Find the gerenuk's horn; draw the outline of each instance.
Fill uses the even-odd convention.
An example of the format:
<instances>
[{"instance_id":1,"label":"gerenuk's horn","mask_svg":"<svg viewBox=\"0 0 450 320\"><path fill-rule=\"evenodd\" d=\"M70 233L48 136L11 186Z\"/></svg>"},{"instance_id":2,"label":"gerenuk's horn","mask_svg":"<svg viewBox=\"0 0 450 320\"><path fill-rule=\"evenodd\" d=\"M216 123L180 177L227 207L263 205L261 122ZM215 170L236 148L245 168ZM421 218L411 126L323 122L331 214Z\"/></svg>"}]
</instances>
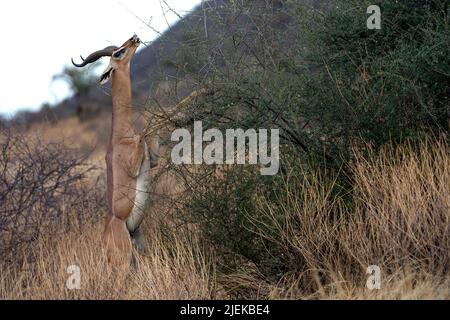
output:
<instances>
[{"instance_id":1,"label":"gerenuk's horn","mask_svg":"<svg viewBox=\"0 0 450 320\"><path fill-rule=\"evenodd\" d=\"M96 61L102 57L107 56L112 56L113 52L119 48L115 46L109 46L101 50L95 52L91 54L80 64L75 63L73 59L72 60L73 65L77 67L83 67L87 65Z\"/></svg>"}]
</instances>

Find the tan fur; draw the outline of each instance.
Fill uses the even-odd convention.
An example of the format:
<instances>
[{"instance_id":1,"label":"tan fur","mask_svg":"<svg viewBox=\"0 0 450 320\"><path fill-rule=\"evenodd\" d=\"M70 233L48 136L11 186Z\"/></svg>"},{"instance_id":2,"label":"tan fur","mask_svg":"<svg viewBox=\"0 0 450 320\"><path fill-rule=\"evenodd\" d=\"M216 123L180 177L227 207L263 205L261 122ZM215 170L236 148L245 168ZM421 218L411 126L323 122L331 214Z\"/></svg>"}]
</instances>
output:
<instances>
[{"instance_id":1,"label":"tan fur","mask_svg":"<svg viewBox=\"0 0 450 320\"><path fill-rule=\"evenodd\" d=\"M109 214L106 219L105 230L104 228L103 239L107 253L108 261L117 268L125 270L129 268L131 257L132 247L130 237L124 221L115 217Z\"/></svg>"},{"instance_id":2,"label":"tan fur","mask_svg":"<svg viewBox=\"0 0 450 320\"><path fill-rule=\"evenodd\" d=\"M130 62L139 44L131 38L120 47L128 49L124 57L120 60L112 58L108 68L112 67L112 102L113 106L112 117L112 129L106 158L107 168L107 190L109 206L109 211L104 233L104 239L108 260L115 265L130 264L132 248L130 234L126 226L126 222L132 211L136 194L136 182L145 152L143 136L136 134L132 123L132 118L130 68Z\"/></svg>"},{"instance_id":3,"label":"tan fur","mask_svg":"<svg viewBox=\"0 0 450 320\"><path fill-rule=\"evenodd\" d=\"M141 251L144 245L144 238L139 226L147 212L145 207L147 191L150 183L150 168L156 167L158 159L158 144L148 131L141 134L136 134L132 121L132 98L130 74L130 62L141 42L135 34L131 39L127 40L121 47L110 46L104 49L96 51L87 57L81 65L72 61L75 66L82 67L99 59L104 56L110 56L110 62L100 79L100 85L112 80L112 122L110 140L105 160L107 169L107 192L108 212L103 235L108 261L117 266L128 265L131 261L132 243Z\"/></svg>"},{"instance_id":4,"label":"tan fur","mask_svg":"<svg viewBox=\"0 0 450 320\"><path fill-rule=\"evenodd\" d=\"M120 47L113 50L109 65L101 77L101 85L112 79L112 126L108 150L105 159L107 167L107 188L108 216L106 220L103 237L108 259L115 266L128 266L131 261L132 242L141 253L145 244L143 234L139 227L142 220L147 213L145 193L150 182L148 175L150 169L158 165L159 145L154 135L162 124L157 125L152 129L140 134L135 133L132 121L132 98L130 74L130 62L135 53L140 41L137 36L133 36ZM178 104L174 110L179 110L190 103L198 96L210 93L205 88L194 92Z\"/></svg>"}]
</instances>

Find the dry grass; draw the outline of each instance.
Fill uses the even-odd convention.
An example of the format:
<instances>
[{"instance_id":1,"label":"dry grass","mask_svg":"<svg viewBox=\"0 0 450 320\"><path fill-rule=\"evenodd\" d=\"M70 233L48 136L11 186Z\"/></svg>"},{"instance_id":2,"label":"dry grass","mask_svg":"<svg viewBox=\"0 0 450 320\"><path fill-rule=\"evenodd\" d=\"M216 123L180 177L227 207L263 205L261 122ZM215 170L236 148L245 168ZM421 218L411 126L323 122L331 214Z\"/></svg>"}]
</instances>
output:
<instances>
[{"instance_id":1,"label":"dry grass","mask_svg":"<svg viewBox=\"0 0 450 320\"><path fill-rule=\"evenodd\" d=\"M255 273L234 275L236 282L246 287L254 286L260 294L271 298L372 299L407 299L411 298L432 299L450 299L450 149L445 138L437 142L427 139L417 148L407 145L395 148L387 147L379 153L371 151L366 159L356 152L356 160L353 166L353 206L348 206L348 196L335 193L336 181L328 181L319 175L290 176L286 177L286 191L276 203L261 198L261 211L265 225L270 224L277 231L269 233L261 231L261 235L279 246L289 271L279 283L262 282ZM372 264L381 268L382 290L370 290L366 289L367 269Z\"/></svg>"},{"instance_id":2,"label":"dry grass","mask_svg":"<svg viewBox=\"0 0 450 320\"><path fill-rule=\"evenodd\" d=\"M58 203L64 213L64 218L74 222L77 227L62 233L49 232L49 228L41 230L40 237L24 245L17 246L15 254L9 254L7 259L3 255L0 260L0 299L210 299L219 296L215 278L214 265L206 251L200 249L198 240L191 234L178 229L174 229L164 216L168 212L167 203L162 198L153 205L151 215L145 222L143 227L148 241L145 254L140 256L136 253L136 258L130 272L124 275L112 269L106 260L101 238L103 227L102 217L106 212L95 199L80 198L80 209L85 217L90 217L90 221L82 225L76 223L76 213L67 209L64 201ZM88 141L92 132L88 130L82 134L75 128L78 123L70 119L53 128L41 128L40 142L63 142L70 147L83 148L84 143ZM159 183L155 187L154 194L170 196L176 189L176 183L169 173L163 173ZM68 290L66 283L71 275L66 268L73 265L79 266L81 274L81 290ZM100 145L87 161L104 168L104 146ZM104 179L103 174L97 171L91 175L86 175L82 185L89 186L98 179ZM73 138L79 133L85 138L77 140ZM98 190L98 195L102 198L104 191ZM33 140L24 139L34 146ZM89 123L80 124L84 129ZM45 224L40 216L40 224ZM36 211L31 214L36 217Z\"/></svg>"},{"instance_id":3,"label":"dry grass","mask_svg":"<svg viewBox=\"0 0 450 320\"><path fill-rule=\"evenodd\" d=\"M318 290L312 294L308 294L297 288L298 283L295 279L291 279L292 282L269 286L268 288L268 295L269 299L308 299L331 300L446 300L450 299L450 277L444 278L422 273L408 272L404 272L384 278L382 276L382 286L380 290L370 290L366 287L364 282L352 282L342 278L332 283L325 285L320 285Z\"/></svg>"},{"instance_id":4,"label":"dry grass","mask_svg":"<svg viewBox=\"0 0 450 320\"><path fill-rule=\"evenodd\" d=\"M277 232L266 233L261 229L261 235L280 247L287 272L277 282L263 277L254 265L243 265L240 274L224 275L219 273L211 253L201 247L201 242L190 232L176 226L167 214L174 206L161 200L144 226L148 241L145 254L137 257L131 270L126 276L120 276L107 264L101 243L102 221L97 221L78 232L71 232L60 235L45 235L37 240L20 255L27 258L13 263L0 259L0 299L200 299L229 298L235 291L244 290L251 291L254 298L284 299L450 299L450 156L448 143L444 139L439 141L425 140L418 149L408 145L396 148L387 147L379 153L370 151L368 157L363 157L356 151L353 167L353 206L348 205L349 196L334 192L337 182L328 180L316 173L293 174L286 177L285 191L278 200L259 199L259 216ZM382 271L382 290L366 289L366 267L376 264ZM78 265L81 271L81 290L70 290L65 286L69 276L66 268L71 265ZM157 194L172 196L177 188L176 179L168 172L156 189ZM92 216L104 214L99 208L89 207Z\"/></svg>"},{"instance_id":5,"label":"dry grass","mask_svg":"<svg viewBox=\"0 0 450 320\"><path fill-rule=\"evenodd\" d=\"M195 240L179 236L169 246L160 235L153 235L152 242L147 249L147 254L138 258L128 275L124 276L117 273L108 265L101 244L101 225L86 229L82 234L68 234L56 239L52 238L40 240L36 245L28 262L24 263L19 267L0 266L0 297L8 299L210 299L216 297L216 288L211 265L201 252ZM67 273L67 268L72 265L79 266L81 285L80 290L70 290L65 286L71 274Z\"/></svg>"}]
</instances>

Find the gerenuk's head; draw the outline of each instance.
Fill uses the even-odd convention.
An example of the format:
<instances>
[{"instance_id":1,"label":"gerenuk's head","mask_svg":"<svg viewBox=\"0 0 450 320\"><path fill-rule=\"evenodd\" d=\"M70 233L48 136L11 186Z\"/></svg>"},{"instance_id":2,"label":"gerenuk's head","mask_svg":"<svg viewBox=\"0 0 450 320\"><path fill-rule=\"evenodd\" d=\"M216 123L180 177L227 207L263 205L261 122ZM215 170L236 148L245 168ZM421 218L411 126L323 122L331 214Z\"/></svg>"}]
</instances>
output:
<instances>
[{"instance_id":1,"label":"gerenuk's head","mask_svg":"<svg viewBox=\"0 0 450 320\"><path fill-rule=\"evenodd\" d=\"M80 68L92 63L98 60L103 57L110 57L110 62L107 68L102 74L100 79L100 83L103 84L107 83L115 70L129 68L130 61L135 53L141 42L137 35L135 35L128 40L120 47L112 46L107 47L101 50L96 51L88 56L85 60L82 57L83 62L80 64L75 63L72 58L73 65Z\"/></svg>"}]
</instances>

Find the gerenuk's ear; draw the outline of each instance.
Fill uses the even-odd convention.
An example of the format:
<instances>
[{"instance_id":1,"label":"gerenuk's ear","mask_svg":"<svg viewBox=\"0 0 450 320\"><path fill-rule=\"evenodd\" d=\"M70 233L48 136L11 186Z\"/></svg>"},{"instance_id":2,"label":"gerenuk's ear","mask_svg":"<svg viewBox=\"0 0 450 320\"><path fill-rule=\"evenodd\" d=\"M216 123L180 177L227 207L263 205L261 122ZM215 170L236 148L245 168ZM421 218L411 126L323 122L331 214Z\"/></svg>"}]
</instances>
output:
<instances>
[{"instance_id":1,"label":"gerenuk's ear","mask_svg":"<svg viewBox=\"0 0 450 320\"><path fill-rule=\"evenodd\" d=\"M101 86L102 85L106 84L112 76L112 74L114 70L110 64L102 74L99 82Z\"/></svg>"}]
</instances>

